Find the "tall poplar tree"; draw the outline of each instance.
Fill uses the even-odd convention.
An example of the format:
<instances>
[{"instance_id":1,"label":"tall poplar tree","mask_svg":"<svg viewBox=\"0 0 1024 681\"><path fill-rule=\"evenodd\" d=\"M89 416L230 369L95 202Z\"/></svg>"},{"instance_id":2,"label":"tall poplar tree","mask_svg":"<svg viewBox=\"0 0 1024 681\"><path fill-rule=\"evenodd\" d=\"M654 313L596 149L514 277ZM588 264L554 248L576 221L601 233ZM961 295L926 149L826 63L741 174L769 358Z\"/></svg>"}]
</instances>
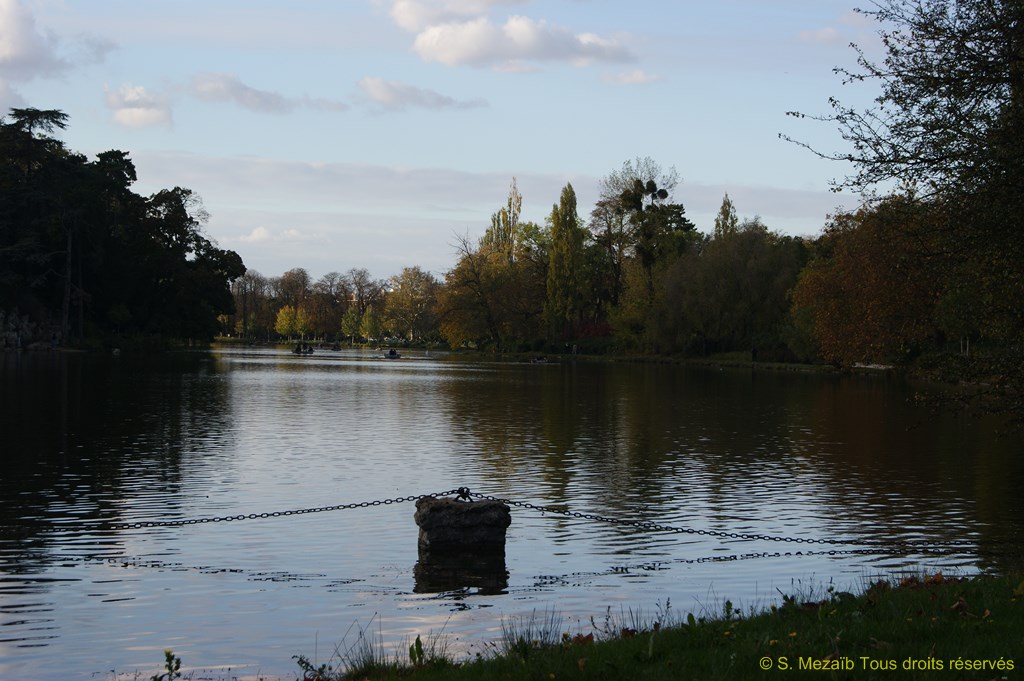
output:
<instances>
[{"instance_id":1,"label":"tall poplar tree","mask_svg":"<svg viewBox=\"0 0 1024 681\"><path fill-rule=\"evenodd\" d=\"M553 206L549 220L551 237L547 286L547 302L545 310L552 333L563 338L572 337L578 324L583 304L584 290L584 248L585 232L577 212L576 196L571 184L567 184L562 190L559 203Z\"/></svg>"},{"instance_id":2,"label":"tall poplar tree","mask_svg":"<svg viewBox=\"0 0 1024 681\"><path fill-rule=\"evenodd\" d=\"M522 203L522 196L518 190L516 178L513 176L506 205L492 215L491 224L481 241L481 245L493 251L504 254L511 263L517 258L520 245L519 232L519 220Z\"/></svg>"},{"instance_id":3,"label":"tall poplar tree","mask_svg":"<svg viewBox=\"0 0 1024 681\"><path fill-rule=\"evenodd\" d=\"M739 220L733 203L727 192L724 196L719 212L714 221L714 238L719 239L737 232L739 225Z\"/></svg>"}]
</instances>

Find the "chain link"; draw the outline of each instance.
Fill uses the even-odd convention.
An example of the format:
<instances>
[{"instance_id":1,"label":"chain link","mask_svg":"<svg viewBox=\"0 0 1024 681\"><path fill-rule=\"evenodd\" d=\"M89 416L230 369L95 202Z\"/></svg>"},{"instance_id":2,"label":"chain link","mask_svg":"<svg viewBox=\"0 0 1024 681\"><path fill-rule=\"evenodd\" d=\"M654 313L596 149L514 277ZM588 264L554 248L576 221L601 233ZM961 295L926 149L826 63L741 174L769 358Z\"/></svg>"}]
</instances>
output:
<instances>
[{"instance_id":1,"label":"chain link","mask_svg":"<svg viewBox=\"0 0 1024 681\"><path fill-rule=\"evenodd\" d=\"M103 528L115 531L149 528L172 527L282 517L395 504L413 501L425 496L442 497L456 495L456 500L469 502L474 499L494 501L521 508L568 517L634 527L645 531L666 532L747 541L764 541L829 546L860 546L882 548L902 547L924 550L937 547L956 548L969 548L969 543L963 540L947 542L936 541L918 542L903 540L860 541L809 537L794 537L681 527L649 521L623 519L598 514L573 511L564 508L541 505L471 492L467 486L436 493L318 507L261 513L162 521L142 521L130 523L114 523ZM43 528L43 532L58 532L83 527L77 524ZM863 550L829 551L830 555Z\"/></svg>"},{"instance_id":2,"label":"chain link","mask_svg":"<svg viewBox=\"0 0 1024 681\"><path fill-rule=\"evenodd\" d=\"M284 517L290 516L387 505L414 501L424 496L446 496L457 494L460 490L449 490L427 495L413 495L402 497L334 505L281 511L188 519L160 521L143 521L128 523L116 523L104 526L104 529L116 531L135 529L183 526L225 522ZM44 528L48 532L58 532L70 529L79 529L79 525L66 525L62 526Z\"/></svg>"},{"instance_id":3,"label":"chain link","mask_svg":"<svg viewBox=\"0 0 1024 681\"><path fill-rule=\"evenodd\" d=\"M649 531L659 531L747 541L764 541L836 546L858 545L880 547L935 547L939 546L967 548L968 544L964 541L952 542L913 542L904 540L888 541L860 541L807 537L793 537L731 532L715 530L672 526L648 521L623 519L596 514L571 511L561 508L540 505L470 492L468 488L459 488L460 498L474 498L499 502L512 506L569 517L635 527Z\"/></svg>"}]
</instances>

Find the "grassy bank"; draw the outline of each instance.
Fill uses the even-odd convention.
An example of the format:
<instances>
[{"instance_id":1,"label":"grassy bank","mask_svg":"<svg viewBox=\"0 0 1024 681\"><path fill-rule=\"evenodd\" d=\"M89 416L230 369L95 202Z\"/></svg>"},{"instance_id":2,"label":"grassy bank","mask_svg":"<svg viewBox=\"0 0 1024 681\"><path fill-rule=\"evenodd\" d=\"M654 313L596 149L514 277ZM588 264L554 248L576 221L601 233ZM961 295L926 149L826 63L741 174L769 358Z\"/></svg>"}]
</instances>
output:
<instances>
[{"instance_id":1,"label":"grassy bank","mask_svg":"<svg viewBox=\"0 0 1024 681\"><path fill-rule=\"evenodd\" d=\"M784 595L782 604L756 613L736 611L727 600L719 612L698 617L661 608L650 622L618 621L613 616L591 624L591 631L563 631L558 617L550 614L505 623L503 640L493 645L493 652L467 661L454 661L436 642L415 640L401 659L387 657L361 635L358 643L331 666L316 667L301 658L299 677L319 681L338 679L411 679L415 681L622 679L759 679L778 676L829 679L1008 679L1024 677L1024 575L952 578L937 574L874 582L857 595L826 589L816 594Z\"/></svg>"}]
</instances>

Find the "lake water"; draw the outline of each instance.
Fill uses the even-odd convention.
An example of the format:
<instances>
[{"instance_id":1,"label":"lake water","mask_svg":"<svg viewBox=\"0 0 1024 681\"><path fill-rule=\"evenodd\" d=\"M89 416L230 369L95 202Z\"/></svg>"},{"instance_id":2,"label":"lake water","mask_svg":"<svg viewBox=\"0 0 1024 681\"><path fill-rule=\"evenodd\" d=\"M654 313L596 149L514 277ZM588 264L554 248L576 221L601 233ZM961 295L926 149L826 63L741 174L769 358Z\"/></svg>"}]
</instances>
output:
<instances>
[{"instance_id":1,"label":"lake water","mask_svg":"<svg viewBox=\"0 0 1024 681\"><path fill-rule=\"evenodd\" d=\"M295 654L323 664L357 644L360 632L400 651L418 634L443 636L457 655L483 652L499 636L502 619L559 613L564 631L587 634L606 617L653 619L668 606L675 615L718 613L727 597L738 607L763 607L802 587L856 589L873 576L918 569L972 572L1018 566L1024 519L1024 442L996 434L993 424L908 406L912 389L887 375L846 376L616 363L487 363L413 352L396 361L354 350L297 357L281 349L224 349L141 358L39 353L0 355L0 678L10 681L147 678L162 667L164 649L172 649L199 678L296 678ZM441 581L423 576L412 501L252 520L127 528L126 524L254 514L410 497L466 486L476 493L567 510L563 514L513 506L504 561ZM746 540L697 531L825 540L823 544ZM574 517L573 512L623 520L618 523ZM688 531L650 531L640 521Z\"/></svg>"}]
</instances>

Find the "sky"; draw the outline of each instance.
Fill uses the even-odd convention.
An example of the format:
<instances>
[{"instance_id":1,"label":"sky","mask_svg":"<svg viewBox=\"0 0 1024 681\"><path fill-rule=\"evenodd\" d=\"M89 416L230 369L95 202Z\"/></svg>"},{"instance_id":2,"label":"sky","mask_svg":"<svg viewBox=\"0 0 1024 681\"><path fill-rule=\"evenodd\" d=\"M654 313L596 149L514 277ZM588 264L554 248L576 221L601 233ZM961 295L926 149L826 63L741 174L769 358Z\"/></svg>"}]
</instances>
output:
<instances>
[{"instance_id":1,"label":"sky","mask_svg":"<svg viewBox=\"0 0 1024 681\"><path fill-rule=\"evenodd\" d=\"M543 223L567 182L576 190L580 217L589 218L602 178L632 159L649 157L682 178L673 195L701 231L709 232L726 192L742 218L758 216L771 230L794 235L816 235L837 209L856 207L856 197L831 192L829 181L850 171L778 136L781 132L829 153L844 148L834 125L785 115L788 110L827 115L831 95L851 104L871 93L850 91L832 69L855 66L854 42L870 52L878 43L875 24L853 11L855 0L630 0L0 0L0 112L17 106L61 110L69 115L69 127L59 135L70 149L91 156L111 148L129 152L140 178L132 189L144 196L179 185L199 194L210 216L204 230L222 247L237 251L249 268L271 277L302 266L314 277L359 267L382 279L416 265L440 277L456 263L455 244L460 236L480 237L507 198L513 176L523 197L522 219Z\"/></svg>"}]
</instances>

